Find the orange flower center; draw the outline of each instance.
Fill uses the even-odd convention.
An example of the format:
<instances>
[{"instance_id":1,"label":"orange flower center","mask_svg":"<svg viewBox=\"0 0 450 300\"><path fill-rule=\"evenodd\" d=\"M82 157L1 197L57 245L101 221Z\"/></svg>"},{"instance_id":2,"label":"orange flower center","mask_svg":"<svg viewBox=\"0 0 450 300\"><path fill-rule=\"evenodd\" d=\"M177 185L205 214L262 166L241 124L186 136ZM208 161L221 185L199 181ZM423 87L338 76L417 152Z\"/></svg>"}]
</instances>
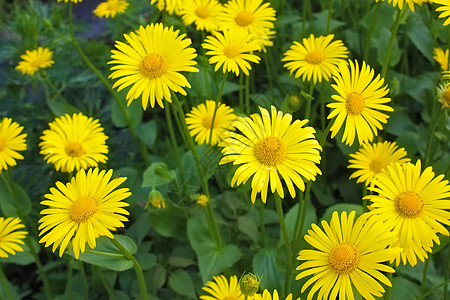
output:
<instances>
[{"instance_id":1,"label":"orange flower center","mask_svg":"<svg viewBox=\"0 0 450 300\"><path fill-rule=\"evenodd\" d=\"M312 64L319 64L325 59L325 55L323 51L321 50L312 50L306 54L305 60L309 63Z\"/></svg>"},{"instance_id":2,"label":"orange flower center","mask_svg":"<svg viewBox=\"0 0 450 300\"><path fill-rule=\"evenodd\" d=\"M212 125L213 125L212 127L215 128L217 127L217 114L214 120L214 124L212 124L212 115L206 115L202 120L202 124L204 128L211 129L211 126Z\"/></svg>"},{"instance_id":3,"label":"orange flower center","mask_svg":"<svg viewBox=\"0 0 450 300\"><path fill-rule=\"evenodd\" d=\"M154 79L159 78L166 73L167 67L167 62L166 58L159 54L151 53L150 52L143 60L141 66L141 70L142 74L151 79Z\"/></svg>"},{"instance_id":4,"label":"orange flower center","mask_svg":"<svg viewBox=\"0 0 450 300\"><path fill-rule=\"evenodd\" d=\"M409 218L414 218L421 214L423 210L424 206L424 202L422 198L417 193L408 191L400 193L395 199L394 202L394 206L396 210L401 216Z\"/></svg>"},{"instance_id":5,"label":"orange flower center","mask_svg":"<svg viewBox=\"0 0 450 300\"><path fill-rule=\"evenodd\" d=\"M209 15L209 10L208 12L207 8L203 7L198 7L195 11L195 13L199 18L206 19Z\"/></svg>"},{"instance_id":6,"label":"orange flower center","mask_svg":"<svg viewBox=\"0 0 450 300\"><path fill-rule=\"evenodd\" d=\"M370 164L370 169L376 173L382 172L380 171L384 169L385 169L388 163L385 159L379 158L374 158Z\"/></svg>"},{"instance_id":7,"label":"orange flower center","mask_svg":"<svg viewBox=\"0 0 450 300\"><path fill-rule=\"evenodd\" d=\"M254 154L260 163L270 166L275 166L280 163L285 159L287 153L287 149L285 144L280 138L272 136L268 136L263 138L256 143L254 147Z\"/></svg>"},{"instance_id":8,"label":"orange flower center","mask_svg":"<svg viewBox=\"0 0 450 300\"><path fill-rule=\"evenodd\" d=\"M354 270L358 267L359 261L359 253L357 249L354 245L348 244L340 244L335 246L330 252L328 260L330 265L335 272L342 275L347 274Z\"/></svg>"},{"instance_id":9,"label":"orange flower center","mask_svg":"<svg viewBox=\"0 0 450 300\"><path fill-rule=\"evenodd\" d=\"M79 157L85 154L85 152L81 144L77 142L71 142L65 147L65 151L68 156L75 157Z\"/></svg>"},{"instance_id":10,"label":"orange flower center","mask_svg":"<svg viewBox=\"0 0 450 300\"><path fill-rule=\"evenodd\" d=\"M70 206L69 213L71 219L75 222L77 223L81 223L87 221L97 210L98 206L97 202L93 197L89 196L83 196L79 198Z\"/></svg>"},{"instance_id":11,"label":"orange flower center","mask_svg":"<svg viewBox=\"0 0 450 300\"><path fill-rule=\"evenodd\" d=\"M345 106L348 113L353 115L357 115L361 114L365 107L365 101L361 94L358 92L351 92L351 93L347 95L347 98L345 102Z\"/></svg>"},{"instance_id":12,"label":"orange flower center","mask_svg":"<svg viewBox=\"0 0 450 300\"><path fill-rule=\"evenodd\" d=\"M448 88L443 92L442 96L443 102L446 107L450 107L450 88Z\"/></svg>"},{"instance_id":13,"label":"orange flower center","mask_svg":"<svg viewBox=\"0 0 450 300\"><path fill-rule=\"evenodd\" d=\"M253 14L251 12L243 11L237 14L235 18L236 23L241 26L246 26L252 23L254 19L254 18Z\"/></svg>"},{"instance_id":14,"label":"orange flower center","mask_svg":"<svg viewBox=\"0 0 450 300\"><path fill-rule=\"evenodd\" d=\"M226 56L231 59L236 57L239 56L239 52L240 54L238 47L237 47L233 45L228 45L230 46L225 47L223 51L224 51L225 56Z\"/></svg>"},{"instance_id":15,"label":"orange flower center","mask_svg":"<svg viewBox=\"0 0 450 300\"><path fill-rule=\"evenodd\" d=\"M6 147L6 141L5 139L0 137L0 152L4 150Z\"/></svg>"}]
</instances>

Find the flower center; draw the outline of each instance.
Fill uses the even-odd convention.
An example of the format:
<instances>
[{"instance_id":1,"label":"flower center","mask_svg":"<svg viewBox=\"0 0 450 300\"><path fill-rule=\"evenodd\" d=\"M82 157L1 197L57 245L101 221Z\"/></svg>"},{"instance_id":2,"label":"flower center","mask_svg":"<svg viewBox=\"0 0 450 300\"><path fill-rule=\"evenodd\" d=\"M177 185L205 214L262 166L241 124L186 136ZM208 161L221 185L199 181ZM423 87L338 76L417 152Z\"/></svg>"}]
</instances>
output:
<instances>
[{"instance_id":1,"label":"flower center","mask_svg":"<svg viewBox=\"0 0 450 300\"><path fill-rule=\"evenodd\" d=\"M423 211L424 205L424 201L417 193L408 191L400 193L394 200L394 205L396 210L400 215L405 217L412 218L416 217Z\"/></svg>"},{"instance_id":2,"label":"flower center","mask_svg":"<svg viewBox=\"0 0 450 300\"><path fill-rule=\"evenodd\" d=\"M212 115L206 115L202 120L202 124L204 128L211 129L212 121ZM217 127L217 115L214 120L214 123L212 127L215 128Z\"/></svg>"},{"instance_id":3,"label":"flower center","mask_svg":"<svg viewBox=\"0 0 450 300\"><path fill-rule=\"evenodd\" d=\"M85 154L85 152L81 144L77 142L71 142L65 147L65 151L68 156L75 157L79 157Z\"/></svg>"},{"instance_id":4,"label":"flower center","mask_svg":"<svg viewBox=\"0 0 450 300\"><path fill-rule=\"evenodd\" d=\"M328 260L330 265L335 272L339 274L347 274L357 268L359 263L359 253L355 246L350 244L340 244L336 246L330 251Z\"/></svg>"},{"instance_id":5,"label":"flower center","mask_svg":"<svg viewBox=\"0 0 450 300\"><path fill-rule=\"evenodd\" d=\"M306 61L311 64L318 64L322 62L325 58L325 55L323 51L321 50L314 50L307 53L307 54L305 58Z\"/></svg>"},{"instance_id":6,"label":"flower center","mask_svg":"<svg viewBox=\"0 0 450 300\"><path fill-rule=\"evenodd\" d=\"M223 51L224 51L225 56L226 56L231 59L236 57L239 56L239 50L236 46L232 45L228 45L230 46L225 47Z\"/></svg>"},{"instance_id":7,"label":"flower center","mask_svg":"<svg viewBox=\"0 0 450 300\"><path fill-rule=\"evenodd\" d=\"M270 136L263 138L257 142L254 148L254 154L260 163L270 166L275 166L280 163L285 159L287 152L286 146L282 140L277 137Z\"/></svg>"},{"instance_id":8,"label":"flower center","mask_svg":"<svg viewBox=\"0 0 450 300\"><path fill-rule=\"evenodd\" d=\"M370 169L376 173L382 172L380 171L384 169L385 169L388 163L385 159L377 158L375 158L370 164Z\"/></svg>"},{"instance_id":9,"label":"flower center","mask_svg":"<svg viewBox=\"0 0 450 300\"><path fill-rule=\"evenodd\" d=\"M6 141L5 139L0 137L0 152L4 150L6 147Z\"/></svg>"},{"instance_id":10,"label":"flower center","mask_svg":"<svg viewBox=\"0 0 450 300\"><path fill-rule=\"evenodd\" d=\"M159 78L163 75L164 75L167 69L167 63L166 59L162 55L153 53L149 53L143 60L141 66L141 72L147 77L151 79L154 79Z\"/></svg>"},{"instance_id":11,"label":"flower center","mask_svg":"<svg viewBox=\"0 0 450 300\"><path fill-rule=\"evenodd\" d=\"M348 113L353 115L357 115L361 114L365 107L365 101L361 94L357 92L351 92L351 93L347 95L347 98L345 104L346 109Z\"/></svg>"},{"instance_id":12,"label":"flower center","mask_svg":"<svg viewBox=\"0 0 450 300\"><path fill-rule=\"evenodd\" d=\"M450 107L450 88L446 89L442 95L443 100L444 104L446 107Z\"/></svg>"},{"instance_id":13,"label":"flower center","mask_svg":"<svg viewBox=\"0 0 450 300\"><path fill-rule=\"evenodd\" d=\"M206 19L209 15L209 10L208 12L207 8L203 7L198 7L195 11L195 13L199 18Z\"/></svg>"},{"instance_id":14,"label":"flower center","mask_svg":"<svg viewBox=\"0 0 450 300\"><path fill-rule=\"evenodd\" d=\"M254 17L252 13L251 12L243 11L241 12L239 12L235 18L236 23L241 26L246 26L252 23L254 19Z\"/></svg>"},{"instance_id":15,"label":"flower center","mask_svg":"<svg viewBox=\"0 0 450 300\"><path fill-rule=\"evenodd\" d=\"M83 196L79 198L70 206L69 213L70 217L74 222L79 223L87 221L97 210L98 206L97 202L93 197L89 196Z\"/></svg>"}]
</instances>

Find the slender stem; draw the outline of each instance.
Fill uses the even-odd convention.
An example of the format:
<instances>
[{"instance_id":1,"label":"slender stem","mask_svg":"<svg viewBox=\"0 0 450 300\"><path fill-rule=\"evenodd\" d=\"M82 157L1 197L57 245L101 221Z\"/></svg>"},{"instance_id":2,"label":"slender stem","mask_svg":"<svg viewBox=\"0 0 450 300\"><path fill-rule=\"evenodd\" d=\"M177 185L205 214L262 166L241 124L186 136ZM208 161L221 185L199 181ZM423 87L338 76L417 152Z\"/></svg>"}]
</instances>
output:
<instances>
[{"instance_id":1,"label":"slender stem","mask_svg":"<svg viewBox=\"0 0 450 300\"><path fill-rule=\"evenodd\" d=\"M444 286L444 290L448 283L450 283L450 279L448 279L438 285L429 290L425 293L420 296L417 300L421 300L426 298L427 296L431 294L435 291L443 286ZM444 295L445 297L445 294Z\"/></svg>"},{"instance_id":2,"label":"slender stem","mask_svg":"<svg viewBox=\"0 0 450 300\"><path fill-rule=\"evenodd\" d=\"M326 33L328 35L330 31L330 26L332 15L333 6L334 0L329 0L328 16L327 20Z\"/></svg>"},{"instance_id":3,"label":"slender stem","mask_svg":"<svg viewBox=\"0 0 450 300\"><path fill-rule=\"evenodd\" d=\"M319 143L322 148L322 152L323 150L324 144L326 140L331 128L334 123L334 121L330 120L327 126L327 127L322 134L321 138L320 139Z\"/></svg>"},{"instance_id":4,"label":"slender stem","mask_svg":"<svg viewBox=\"0 0 450 300\"><path fill-rule=\"evenodd\" d=\"M313 81L311 81L310 84L309 90L308 94L312 97L311 98L309 97L306 99L307 103L306 101L305 115L305 119L309 119L310 117L310 115L312 100L314 88L315 85Z\"/></svg>"},{"instance_id":5,"label":"slender stem","mask_svg":"<svg viewBox=\"0 0 450 300\"><path fill-rule=\"evenodd\" d=\"M66 109L66 110L70 112L71 110L70 104L68 102L62 95L58 89L55 86L49 79L46 75L45 71L41 69L41 76L45 83L50 86L50 87L53 91L63 103Z\"/></svg>"},{"instance_id":6,"label":"slender stem","mask_svg":"<svg viewBox=\"0 0 450 300\"><path fill-rule=\"evenodd\" d=\"M166 105L168 106L164 109L166 118L167 126L169 131L169 135L172 146L174 152L177 165L179 171L180 177L183 187L184 187L185 179L184 174L182 167L181 159L177 143L176 138L173 127L171 116L171 109L170 105Z\"/></svg>"},{"instance_id":7,"label":"slender stem","mask_svg":"<svg viewBox=\"0 0 450 300\"><path fill-rule=\"evenodd\" d=\"M386 300L390 300L391 292L391 288L392 290L391 286L386 286L386 288L384 296L384 298L382 299ZM392 283L392 281L393 273L387 273L386 276L391 283Z\"/></svg>"},{"instance_id":8,"label":"slender stem","mask_svg":"<svg viewBox=\"0 0 450 300\"><path fill-rule=\"evenodd\" d=\"M71 257L70 256L68 263L68 276L66 284L66 289L65 287L66 292L69 296L69 300L72 300L72 292L73 274L73 269L74 259Z\"/></svg>"},{"instance_id":9,"label":"slender stem","mask_svg":"<svg viewBox=\"0 0 450 300\"><path fill-rule=\"evenodd\" d=\"M306 214L307 208L308 210L308 205L310 197L310 193L312 182L313 181L309 181L306 186L306 188L303 198L302 196L303 200L302 212L299 227L299 231L298 229L297 234L295 237L294 247L294 251L296 251L299 249L301 242L303 229L304 229ZM299 205L300 207L300 202Z\"/></svg>"},{"instance_id":10,"label":"slender stem","mask_svg":"<svg viewBox=\"0 0 450 300\"><path fill-rule=\"evenodd\" d=\"M449 281L450 265L450 245L447 245L448 251L447 260L447 264L445 278L447 283ZM447 284L445 284L444 287L444 299L442 300L447 300Z\"/></svg>"},{"instance_id":11,"label":"slender stem","mask_svg":"<svg viewBox=\"0 0 450 300\"><path fill-rule=\"evenodd\" d=\"M72 39L72 43L86 64L97 76L101 81L107 88L114 98L128 126L128 128L139 150L144 161L146 165L150 165L150 161L146 145L141 142L138 137L134 127L133 126L132 121L126 112L125 108L121 100L108 81L91 62L79 45L74 33L73 27L72 16L72 2L69 2L69 26L70 34Z\"/></svg>"},{"instance_id":12,"label":"slender stem","mask_svg":"<svg viewBox=\"0 0 450 300\"><path fill-rule=\"evenodd\" d=\"M437 117L433 118L430 128L430 131L428 135L428 139L427 143L424 157L424 161L425 165L428 165L430 158L431 146L434 135L434 132L440 120L444 114L444 110L442 109L441 109ZM431 155L431 159L433 159L433 156L435 155Z\"/></svg>"},{"instance_id":13,"label":"slender stem","mask_svg":"<svg viewBox=\"0 0 450 300\"><path fill-rule=\"evenodd\" d=\"M382 67L381 74L381 78L386 78L387 72L389 65L393 46L399 26L401 18L403 14L406 10L404 7L402 10L398 9L397 12L395 21L391 30L391 34L387 47L385 51L385 55Z\"/></svg>"},{"instance_id":14,"label":"slender stem","mask_svg":"<svg viewBox=\"0 0 450 300\"><path fill-rule=\"evenodd\" d=\"M141 297L144 300L148 300L149 298L148 296L146 284L144 276L142 269L140 265L133 255L125 248L114 238L111 240L116 247L123 253L124 257L132 261L133 263L133 267L135 271L139 286Z\"/></svg>"},{"instance_id":15,"label":"slender stem","mask_svg":"<svg viewBox=\"0 0 450 300\"><path fill-rule=\"evenodd\" d=\"M290 289L292 270L292 263L293 265L292 256L292 248L290 239L288 234L283 212L281 200L279 195L275 192L275 198L276 208L281 230L285 244L286 258L287 264L286 269L286 273L284 289L284 294L287 294Z\"/></svg>"},{"instance_id":16,"label":"slender stem","mask_svg":"<svg viewBox=\"0 0 450 300\"><path fill-rule=\"evenodd\" d=\"M423 274L422 279L421 288L423 294L426 290L426 285L427 273L430 261L430 258L428 258L425 262Z\"/></svg>"},{"instance_id":17,"label":"slender stem","mask_svg":"<svg viewBox=\"0 0 450 300\"><path fill-rule=\"evenodd\" d=\"M363 209L363 213L366 212L370 211L369 210L367 206L368 206L368 200L364 197L368 194L368 190L366 185L364 184L362 192L362 196L363 204L362 203Z\"/></svg>"},{"instance_id":18,"label":"slender stem","mask_svg":"<svg viewBox=\"0 0 450 300\"><path fill-rule=\"evenodd\" d=\"M265 229L264 212L264 205L261 201L260 206L260 228L261 244L261 248L264 248L265 246Z\"/></svg>"},{"instance_id":19,"label":"slender stem","mask_svg":"<svg viewBox=\"0 0 450 300\"><path fill-rule=\"evenodd\" d=\"M245 113L248 115L250 112L250 102L249 98L250 92L250 74L247 76L245 76Z\"/></svg>"},{"instance_id":20,"label":"slender stem","mask_svg":"<svg viewBox=\"0 0 450 300\"><path fill-rule=\"evenodd\" d=\"M80 260L78 260L80 272L81 277L82 281L83 289L83 295L85 300L88 300L88 285L85 271L83 262Z\"/></svg>"},{"instance_id":21,"label":"slender stem","mask_svg":"<svg viewBox=\"0 0 450 300\"><path fill-rule=\"evenodd\" d=\"M103 285L109 296L109 299L117 300L117 297L116 297L106 281L104 277L103 273L100 268L96 266L95 268Z\"/></svg>"},{"instance_id":22,"label":"slender stem","mask_svg":"<svg viewBox=\"0 0 450 300\"><path fill-rule=\"evenodd\" d=\"M243 85L244 77L245 76L242 72L239 77L239 99L240 107L243 114L245 112L244 97L244 83Z\"/></svg>"},{"instance_id":23,"label":"slender stem","mask_svg":"<svg viewBox=\"0 0 450 300\"><path fill-rule=\"evenodd\" d=\"M14 299L8 288L8 287L5 275L1 267L1 263L0 266L0 278L1 284L3 288L3 290L8 298L8 299L13 300L15 300Z\"/></svg>"},{"instance_id":24,"label":"slender stem","mask_svg":"<svg viewBox=\"0 0 450 300\"><path fill-rule=\"evenodd\" d=\"M377 24L376 20L377 21L381 5L380 1L375 9L374 16L373 15L370 23L369 28L365 33L364 38L364 42L363 57L366 62L368 59L369 52L370 48L370 44L372 32L374 31L375 25Z\"/></svg>"}]
</instances>

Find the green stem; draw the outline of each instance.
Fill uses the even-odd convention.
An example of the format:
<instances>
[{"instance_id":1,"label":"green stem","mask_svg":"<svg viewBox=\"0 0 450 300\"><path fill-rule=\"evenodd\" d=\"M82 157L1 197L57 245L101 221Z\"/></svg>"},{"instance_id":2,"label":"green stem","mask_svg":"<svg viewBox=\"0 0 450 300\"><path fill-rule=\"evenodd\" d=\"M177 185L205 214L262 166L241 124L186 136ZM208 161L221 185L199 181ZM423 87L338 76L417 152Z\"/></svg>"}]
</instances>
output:
<instances>
[{"instance_id":1,"label":"green stem","mask_svg":"<svg viewBox=\"0 0 450 300\"><path fill-rule=\"evenodd\" d=\"M44 70L41 70L41 76L44 81L47 85L49 85L52 90L58 97L62 102L67 111L69 112L72 110L69 103L68 102L62 95L58 89L55 86L49 79L46 75L46 74Z\"/></svg>"},{"instance_id":2,"label":"green stem","mask_svg":"<svg viewBox=\"0 0 450 300\"><path fill-rule=\"evenodd\" d=\"M292 248L290 239L288 234L283 212L281 200L279 195L275 192L275 198L276 208L281 230L285 244L286 258L287 263L286 270L286 275L285 279L284 292L283 294L287 294L290 290L291 279L293 262L292 259Z\"/></svg>"},{"instance_id":3,"label":"green stem","mask_svg":"<svg viewBox=\"0 0 450 300\"><path fill-rule=\"evenodd\" d=\"M239 99L240 107L243 114L245 112L244 95L244 83L243 85L244 77L245 76L242 72L239 77Z\"/></svg>"},{"instance_id":4,"label":"green stem","mask_svg":"<svg viewBox=\"0 0 450 300\"><path fill-rule=\"evenodd\" d=\"M128 128L139 150L144 161L146 165L150 165L150 161L146 145L141 142L138 137L134 127L133 126L132 121L126 112L123 104L117 93L113 89L108 81L91 62L79 45L74 33L73 27L72 16L72 2L69 2L69 29L73 44L76 49L86 64L97 76L106 87L114 98L128 126Z\"/></svg>"},{"instance_id":5,"label":"green stem","mask_svg":"<svg viewBox=\"0 0 450 300\"><path fill-rule=\"evenodd\" d=\"M368 190L366 185L364 184L362 193L363 207L363 213L366 212L370 211L369 210L367 206L368 206L368 200L364 197L368 194Z\"/></svg>"},{"instance_id":6,"label":"green stem","mask_svg":"<svg viewBox=\"0 0 450 300\"><path fill-rule=\"evenodd\" d=\"M450 279L447 279L447 280L429 290L425 293L420 296L417 300L421 300L426 298L427 296L431 294L435 291L443 286L444 286L444 289L449 282L450 284ZM444 295L445 297L445 294Z\"/></svg>"},{"instance_id":7,"label":"green stem","mask_svg":"<svg viewBox=\"0 0 450 300\"><path fill-rule=\"evenodd\" d=\"M96 266L95 268L103 285L109 296L109 299L117 300L117 297L116 297L106 281L104 277L103 273L100 268Z\"/></svg>"},{"instance_id":8,"label":"green stem","mask_svg":"<svg viewBox=\"0 0 450 300\"><path fill-rule=\"evenodd\" d=\"M426 290L426 282L428 269L430 261L430 258L428 258L425 262L423 274L422 278L421 287L422 292L423 294Z\"/></svg>"},{"instance_id":9,"label":"green stem","mask_svg":"<svg viewBox=\"0 0 450 300\"><path fill-rule=\"evenodd\" d=\"M176 138L173 127L171 116L171 109L170 105L167 105L165 109L164 108L166 118L167 126L169 131L169 135L172 146L174 152L177 165L179 171L180 177L183 187L184 187L185 179L181 161L181 159L177 143ZM184 188L183 189L184 192Z\"/></svg>"},{"instance_id":10,"label":"green stem","mask_svg":"<svg viewBox=\"0 0 450 300\"><path fill-rule=\"evenodd\" d=\"M381 73L381 78L386 78L387 72L389 65L393 46L399 26L401 18L403 14L406 10L404 7L402 10L398 9L397 12L395 21L391 30L391 35L386 49L383 63Z\"/></svg>"},{"instance_id":11,"label":"green stem","mask_svg":"<svg viewBox=\"0 0 450 300\"><path fill-rule=\"evenodd\" d=\"M433 118L430 128L430 131L428 135L428 139L427 143L424 157L424 161L425 165L428 165L430 158L430 152L432 141L434 136L434 132L440 120L444 114L444 110L442 109L441 109L437 117ZM431 155L431 159L433 159L434 153Z\"/></svg>"},{"instance_id":12,"label":"green stem","mask_svg":"<svg viewBox=\"0 0 450 300\"><path fill-rule=\"evenodd\" d=\"M313 81L311 81L310 84L309 90L308 94L312 97L310 98L309 96L306 100L305 117L305 119L309 119L310 117L311 107L313 94L314 88L315 85Z\"/></svg>"},{"instance_id":13,"label":"green stem","mask_svg":"<svg viewBox=\"0 0 450 300\"><path fill-rule=\"evenodd\" d=\"M264 205L261 201L260 206L260 226L261 244L261 248L264 248L265 246L265 229L264 212Z\"/></svg>"},{"instance_id":14,"label":"green stem","mask_svg":"<svg viewBox=\"0 0 450 300\"><path fill-rule=\"evenodd\" d=\"M390 286L386 286L386 288L384 296L384 298L382 299L386 300L390 300L391 292L392 287ZM392 281L393 273L387 273L386 276L391 283L392 285Z\"/></svg>"},{"instance_id":15,"label":"green stem","mask_svg":"<svg viewBox=\"0 0 450 300\"><path fill-rule=\"evenodd\" d=\"M14 299L8 288L7 284L6 277L1 267L1 263L0 265L0 281L3 288L3 290L6 294L6 295L10 300L14 300Z\"/></svg>"},{"instance_id":16,"label":"green stem","mask_svg":"<svg viewBox=\"0 0 450 300\"><path fill-rule=\"evenodd\" d=\"M80 272L81 278L82 279L83 293L84 299L86 300L90 299L88 297L88 285L85 271L83 262L80 260L78 260Z\"/></svg>"},{"instance_id":17,"label":"green stem","mask_svg":"<svg viewBox=\"0 0 450 300\"><path fill-rule=\"evenodd\" d=\"M329 0L328 16L327 21L326 31L326 35L328 35L330 31L330 26L332 15L333 6L334 0Z\"/></svg>"},{"instance_id":18,"label":"green stem","mask_svg":"<svg viewBox=\"0 0 450 300\"><path fill-rule=\"evenodd\" d=\"M247 76L245 76L245 112L247 115L250 114L250 102L249 98L250 92L250 74Z\"/></svg>"},{"instance_id":19,"label":"green stem","mask_svg":"<svg viewBox=\"0 0 450 300\"><path fill-rule=\"evenodd\" d=\"M68 263L68 276L65 289L66 293L69 297L69 300L72 300L72 292L73 274L73 269L74 259L71 257L70 256Z\"/></svg>"},{"instance_id":20,"label":"green stem","mask_svg":"<svg viewBox=\"0 0 450 300\"><path fill-rule=\"evenodd\" d=\"M322 148L322 152L323 150L324 144L326 140L331 128L334 123L334 121L330 120L327 126L327 127L322 134L321 138L320 139L319 143Z\"/></svg>"},{"instance_id":21,"label":"green stem","mask_svg":"<svg viewBox=\"0 0 450 300\"><path fill-rule=\"evenodd\" d=\"M300 247L302 237L302 233L304 228L306 215L306 212L308 208L308 205L310 197L310 192L312 184L312 181L310 181L306 184L306 188L303 197L299 198L299 200L303 199L303 203L301 214L301 218L299 224L299 228L295 237L294 247L294 251L298 251ZM300 205L302 203L299 203L299 207Z\"/></svg>"},{"instance_id":22,"label":"green stem","mask_svg":"<svg viewBox=\"0 0 450 300\"><path fill-rule=\"evenodd\" d=\"M447 264L445 278L447 283L449 281L450 265L450 245L447 245L448 251L447 260ZM447 284L445 284L444 287L444 299L442 300L447 300Z\"/></svg>"},{"instance_id":23,"label":"green stem","mask_svg":"<svg viewBox=\"0 0 450 300\"><path fill-rule=\"evenodd\" d=\"M380 1L375 9L374 16L373 15L370 23L369 28L365 33L364 38L364 42L363 59L367 62L369 54L370 46L371 36L376 24L377 24L378 17L381 5Z\"/></svg>"},{"instance_id":24,"label":"green stem","mask_svg":"<svg viewBox=\"0 0 450 300\"><path fill-rule=\"evenodd\" d=\"M143 300L147 300L149 299L147 291L146 284L144 276L142 269L140 265L133 255L125 248L114 238L111 240L116 247L123 253L124 257L133 262L133 266L138 281L141 297Z\"/></svg>"}]
</instances>

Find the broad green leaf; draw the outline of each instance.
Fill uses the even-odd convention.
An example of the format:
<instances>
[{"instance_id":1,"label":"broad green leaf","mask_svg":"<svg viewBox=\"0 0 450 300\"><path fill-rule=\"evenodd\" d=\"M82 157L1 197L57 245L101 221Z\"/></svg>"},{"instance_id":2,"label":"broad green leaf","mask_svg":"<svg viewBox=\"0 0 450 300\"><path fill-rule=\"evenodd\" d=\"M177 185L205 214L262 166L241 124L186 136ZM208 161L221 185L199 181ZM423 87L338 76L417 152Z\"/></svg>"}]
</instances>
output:
<instances>
[{"instance_id":1,"label":"broad green leaf","mask_svg":"<svg viewBox=\"0 0 450 300\"><path fill-rule=\"evenodd\" d=\"M386 55L386 51L389 41L391 35L391 31L388 29L383 27L381 30L379 37L377 38L373 44L377 45L377 60L380 65L382 65L384 61ZM389 64L392 67L399 63L401 57L402 51L399 46L398 40L397 37L395 37L391 53Z\"/></svg>"},{"instance_id":2,"label":"broad green leaf","mask_svg":"<svg viewBox=\"0 0 450 300\"><path fill-rule=\"evenodd\" d=\"M363 208L362 206L357 204L343 203L339 203L327 208L321 219L327 221L329 224L332 217L333 212L338 212L340 216L343 211L347 212L347 215L353 211L356 211L355 220L363 213Z\"/></svg>"},{"instance_id":3,"label":"broad green leaf","mask_svg":"<svg viewBox=\"0 0 450 300\"><path fill-rule=\"evenodd\" d=\"M391 298L392 299L415 299L422 294L419 286L415 283L405 278L397 276L392 279Z\"/></svg>"},{"instance_id":4,"label":"broad green leaf","mask_svg":"<svg viewBox=\"0 0 450 300\"><path fill-rule=\"evenodd\" d=\"M122 107L125 113L133 126L137 126L142 120L143 110L142 106L141 101L135 100L127 107L126 101L121 102ZM127 127L128 124L121 109L115 100L111 99L112 103L112 107L111 116L113 123L118 127ZM125 94L123 91L118 93L120 99L125 99Z\"/></svg>"},{"instance_id":5,"label":"broad green leaf","mask_svg":"<svg viewBox=\"0 0 450 300\"><path fill-rule=\"evenodd\" d=\"M56 97L54 99L46 98L46 100L47 104L52 112L55 116L62 116L66 114L73 115L74 113L78 113L80 111L75 107L73 106L68 103L64 103Z\"/></svg>"},{"instance_id":6,"label":"broad green leaf","mask_svg":"<svg viewBox=\"0 0 450 300\"><path fill-rule=\"evenodd\" d=\"M299 204L297 203L289 210L285 217L285 220L289 237L292 241L296 238L293 235L295 231L296 225L299 231L302 212L300 209L300 215L298 215L299 211L298 206ZM310 203L308 203L307 207L304 221L302 231L300 235L302 238L306 234L307 230L311 227L311 224L317 222L317 218L316 213L314 206ZM284 244L284 241L281 234L280 235L281 239ZM303 206L303 201L302 204Z\"/></svg>"},{"instance_id":7,"label":"broad green leaf","mask_svg":"<svg viewBox=\"0 0 450 300\"><path fill-rule=\"evenodd\" d=\"M256 244L258 239L258 229L256 224L252 218L248 215L243 215L245 216L239 216L237 219L237 226L240 231L244 233Z\"/></svg>"},{"instance_id":8,"label":"broad green leaf","mask_svg":"<svg viewBox=\"0 0 450 300\"><path fill-rule=\"evenodd\" d=\"M155 120L153 120L148 122L139 124L136 128L136 132L141 140L150 148L152 148L156 140L157 136L157 125Z\"/></svg>"},{"instance_id":9,"label":"broad green leaf","mask_svg":"<svg viewBox=\"0 0 450 300\"><path fill-rule=\"evenodd\" d=\"M422 14L410 13L407 19L408 27L407 34L411 41L422 54L426 58L432 63L433 61L433 47L435 40L428 27L425 23L423 19L424 15Z\"/></svg>"},{"instance_id":10,"label":"broad green leaf","mask_svg":"<svg viewBox=\"0 0 450 300\"><path fill-rule=\"evenodd\" d=\"M171 266L178 268L185 268L189 266L193 265L196 263L192 260L187 258L176 256L170 256L168 262Z\"/></svg>"},{"instance_id":11,"label":"broad green leaf","mask_svg":"<svg viewBox=\"0 0 450 300\"><path fill-rule=\"evenodd\" d=\"M280 272L276 264L276 248L263 248L258 251L254 257L252 264L253 268L253 272L261 276L260 290L266 289L271 290L277 289L278 291L282 290L283 284L284 284L285 272Z\"/></svg>"},{"instance_id":12,"label":"broad green leaf","mask_svg":"<svg viewBox=\"0 0 450 300\"><path fill-rule=\"evenodd\" d=\"M149 211L150 221L154 230L164 237L172 237L174 238L179 237L185 234L186 222L186 217L184 211L184 209L176 206L169 200L166 200L166 208L156 208L150 207Z\"/></svg>"},{"instance_id":13,"label":"broad green leaf","mask_svg":"<svg viewBox=\"0 0 450 300\"><path fill-rule=\"evenodd\" d=\"M169 285L172 290L181 295L186 296L192 299L196 299L197 298L196 293L194 287L193 281L190 275L185 271L181 269L179 269L170 275L169 280Z\"/></svg>"},{"instance_id":14,"label":"broad green leaf","mask_svg":"<svg viewBox=\"0 0 450 300\"><path fill-rule=\"evenodd\" d=\"M5 216L12 217L16 217L20 215L19 210L11 194L10 190L6 184L4 180L0 180L0 205L2 209ZM25 191L21 186L14 182L11 188L12 192L15 193L18 204L20 207L20 211L22 215L28 215L31 210L31 204L30 199ZM5 174L1 174L0 176L5 176Z\"/></svg>"},{"instance_id":15,"label":"broad green leaf","mask_svg":"<svg viewBox=\"0 0 450 300\"><path fill-rule=\"evenodd\" d=\"M150 165L145 171L143 175L143 180L142 187L156 187L168 184L172 181L176 179L176 173L174 170L170 170L164 162L155 162Z\"/></svg>"},{"instance_id":16,"label":"broad green leaf","mask_svg":"<svg viewBox=\"0 0 450 300\"><path fill-rule=\"evenodd\" d=\"M409 132L405 132L396 139L396 143L400 146L398 147L403 147L407 150L408 156L409 157L414 157L418 150L418 146L420 142L419 136L416 132L408 131Z\"/></svg>"}]
</instances>

